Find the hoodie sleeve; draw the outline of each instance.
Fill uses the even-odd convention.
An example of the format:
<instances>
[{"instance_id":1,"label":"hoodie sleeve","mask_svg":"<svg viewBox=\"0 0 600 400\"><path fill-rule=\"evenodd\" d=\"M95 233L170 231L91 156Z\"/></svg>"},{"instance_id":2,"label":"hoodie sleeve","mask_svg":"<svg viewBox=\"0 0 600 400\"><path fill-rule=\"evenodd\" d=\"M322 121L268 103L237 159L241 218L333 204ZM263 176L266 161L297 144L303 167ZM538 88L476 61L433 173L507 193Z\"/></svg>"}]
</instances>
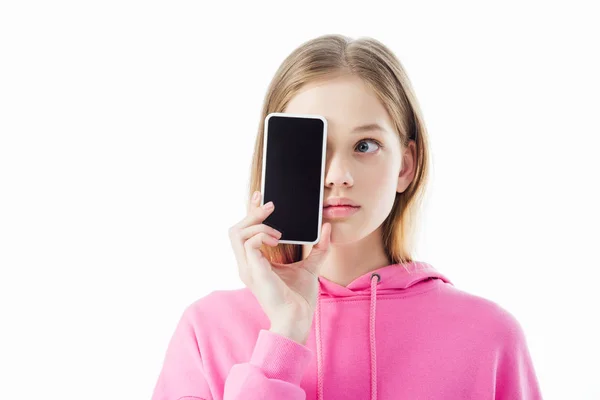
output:
<instances>
[{"instance_id":1,"label":"hoodie sleeve","mask_svg":"<svg viewBox=\"0 0 600 400\"><path fill-rule=\"evenodd\" d=\"M297 400L306 398L306 393L300 386L300 382L311 360L312 352L309 348L288 338L266 330L260 330L249 361L235 364L231 367L226 377L220 377L215 373L209 373L209 368L204 362L198 343L197 335L191 320L189 307L183 314L168 345L161 370L151 400L212 400L221 399L225 400L284 399ZM227 354L227 349L217 349L215 353Z\"/></svg>"},{"instance_id":2,"label":"hoodie sleeve","mask_svg":"<svg viewBox=\"0 0 600 400\"><path fill-rule=\"evenodd\" d=\"M495 400L540 400L542 397L532 360L527 344L525 335L521 325L512 315L509 315L511 323L503 344L500 351L498 361L496 373Z\"/></svg>"},{"instance_id":3,"label":"hoodie sleeve","mask_svg":"<svg viewBox=\"0 0 600 400\"><path fill-rule=\"evenodd\" d=\"M249 362L236 364L231 368L225 384L224 400L245 399L251 400L266 399L279 399L304 400L306 396L305 390L300 387L300 383L312 356L312 351L307 347L286 337L274 333L267 330L261 330Z\"/></svg>"}]
</instances>

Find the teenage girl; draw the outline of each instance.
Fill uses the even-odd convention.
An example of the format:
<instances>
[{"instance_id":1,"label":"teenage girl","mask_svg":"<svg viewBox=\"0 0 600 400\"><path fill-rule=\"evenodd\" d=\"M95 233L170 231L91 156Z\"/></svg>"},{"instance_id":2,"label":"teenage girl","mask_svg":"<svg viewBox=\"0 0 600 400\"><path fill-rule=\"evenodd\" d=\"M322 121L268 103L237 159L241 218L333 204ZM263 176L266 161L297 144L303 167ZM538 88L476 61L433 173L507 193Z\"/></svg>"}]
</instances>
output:
<instances>
[{"instance_id":1,"label":"teenage girl","mask_svg":"<svg viewBox=\"0 0 600 400\"><path fill-rule=\"evenodd\" d=\"M513 315L492 301L462 291L430 264L412 259L417 216L428 177L430 158L427 130L416 97L402 64L386 46L371 38L352 39L339 35L325 35L304 43L284 60L267 90L257 134L252 165L247 215L228 230L240 277L246 288L235 290L216 290L186 307L166 351L164 363L154 390L152 400L221 400L378 399L493 400L542 399L523 330ZM282 233L262 223L278 204L261 205L261 178L264 119L271 112L323 115L329 121L321 241L315 245L277 244Z\"/></svg>"}]
</instances>

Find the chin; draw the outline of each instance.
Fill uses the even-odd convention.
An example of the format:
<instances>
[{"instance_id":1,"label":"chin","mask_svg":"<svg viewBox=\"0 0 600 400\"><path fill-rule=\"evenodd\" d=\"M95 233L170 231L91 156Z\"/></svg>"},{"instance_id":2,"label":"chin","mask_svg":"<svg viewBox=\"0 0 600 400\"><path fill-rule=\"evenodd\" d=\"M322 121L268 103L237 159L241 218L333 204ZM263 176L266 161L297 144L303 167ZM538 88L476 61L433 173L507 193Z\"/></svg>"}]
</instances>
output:
<instances>
[{"instance_id":1,"label":"chin","mask_svg":"<svg viewBox=\"0 0 600 400\"><path fill-rule=\"evenodd\" d=\"M330 221L326 221L331 224L331 228L330 245L342 245L351 244L357 242L360 238L360 232L349 223L349 221L337 220Z\"/></svg>"}]
</instances>

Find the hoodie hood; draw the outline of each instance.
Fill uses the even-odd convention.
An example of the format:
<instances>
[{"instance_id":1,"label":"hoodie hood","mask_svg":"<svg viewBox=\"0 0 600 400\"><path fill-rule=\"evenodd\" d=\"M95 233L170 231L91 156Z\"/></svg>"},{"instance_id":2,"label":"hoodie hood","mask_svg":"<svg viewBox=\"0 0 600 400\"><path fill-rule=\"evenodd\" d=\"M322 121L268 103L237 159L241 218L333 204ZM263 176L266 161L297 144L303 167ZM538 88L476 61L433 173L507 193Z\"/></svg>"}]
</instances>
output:
<instances>
[{"instance_id":1,"label":"hoodie hood","mask_svg":"<svg viewBox=\"0 0 600 400\"><path fill-rule=\"evenodd\" d=\"M336 297L343 297L359 295L371 291L372 281L372 276L379 276L379 280L377 284L377 291L385 293L386 291L407 289L422 281L437 278L451 284L450 280L433 268L430 264L424 262L414 261L413 262L392 264L385 266L361 275L346 286L335 283L322 276L318 276L319 284L319 295L328 295Z\"/></svg>"},{"instance_id":2,"label":"hoodie hood","mask_svg":"<svg viewBox=\"0 0 600 400\"><path fill-rule=\"evenodd\" d=\"M398 291L406 290L417 285L422 282L435 279L439 279L446 283L453 284L450 280L436 270L429 264L424 262L412 261L413 262L392 264L385 266L361 275L346 286L335 283L322 276L318 276L319 290L316 307L315 319L317 361L317 400L323 400L323 378L320 313L320 306L321 298L326 296L339 297L347 297L359 295L370 294L370 316L369 321L371 365L371 400L377 400L376 335L376 307L377 295Z\"/></svg>"}]
</instances>

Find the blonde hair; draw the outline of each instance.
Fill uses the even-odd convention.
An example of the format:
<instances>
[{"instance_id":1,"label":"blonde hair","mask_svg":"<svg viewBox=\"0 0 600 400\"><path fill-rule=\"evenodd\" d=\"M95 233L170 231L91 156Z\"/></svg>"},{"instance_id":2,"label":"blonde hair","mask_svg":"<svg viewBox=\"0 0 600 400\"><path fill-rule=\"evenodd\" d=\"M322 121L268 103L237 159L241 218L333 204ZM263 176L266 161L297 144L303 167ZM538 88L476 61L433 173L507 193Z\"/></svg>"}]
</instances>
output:
<instances>
[{"instance_id":1,"label":"blonde hair","mask_svg":"<svg viewBox=\"0 0 600 400\"><path fill-rule=\"evenodd\" d=\"M276 72L268 88L264 101L251 166L248 201L254 191L261 191L264 127L264 120L270 112L282 112L293 97L307 83L342 74L351 74L360 78L373 90L389 113L403 150L412 139L416 142L416 168L413 180L404 192L396 194L392 210L382 225L382 236L384 247L390 263L407 263L413 261L412 257L419 207L422 202L428 178L429 154L427 133L421 111L407 75L402 65L391 50L375 39L367 37L354 39L338 34L328 34L307 41L294 50L282 63ZM293 263L302 259L302 245L284 243L273 247L264 245L260 249L269 261L281 263Z\"/></svg>"}]
</instances>

